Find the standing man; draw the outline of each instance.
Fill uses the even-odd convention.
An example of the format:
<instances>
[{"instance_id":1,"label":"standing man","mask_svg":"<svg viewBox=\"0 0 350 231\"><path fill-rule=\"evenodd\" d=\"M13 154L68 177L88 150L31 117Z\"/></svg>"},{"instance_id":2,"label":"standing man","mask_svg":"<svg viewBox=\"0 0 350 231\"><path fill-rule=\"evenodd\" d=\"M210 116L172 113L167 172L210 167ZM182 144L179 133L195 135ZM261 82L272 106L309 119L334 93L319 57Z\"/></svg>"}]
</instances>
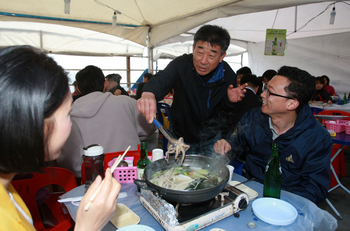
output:
<instances>
[{"instance_id":1,"label":"standing man","mask_svg":"<svg viewBox=\"0 0 350 231\"><path fill-rule=\"evenodd\" d=\"M257 181L263 183L265 168L271 152L273 142L279 144L279 155L282 171L282 189L286 190L309 199L317 204L327 198L328 190L330 183L330 158L332 147L332 143L329 132L315 119L309 107L308 102L315 91L315 82L313 77L307 72L294 67L283 66L277 73L268 83L266 89L261 95L263 102L262 107L253 109L243 115L234 134L226 140L222 139L215 144L214 148L217 153L223 154L228 153L232 148L232 154L231 159L246 154L246 163L247 177L255 177Z\"/></svg>"},{"instance_id":2,"label":"standing man","mask_svg":"<svg viewBox=\"0 0 350 231\"><path fill-rule=\"evenodd\" d=\"M156 102L163 99L173 88L175 93L171 112L171 125L174 138L178 138L183 137L185 143L191 146L187 153L198 153L209 155L213 154L213 146L221 137L220 129L221 125L220 120L220 113L217 109L220 104L224 108L231 108L235 106L232 102L238 102L243 98L245 92L244 88L246 85L236 88L236 75L227 63L223 60L230 42L230 37L227 30L217 26L209 25L205 25L198 30L194 37L193 54L185 54L173 60L164 70L159 72L144 86L142 95L137 104L138 110L145 116L147 121L151 124L156 114Z\"/></svg>"}]
</instances>

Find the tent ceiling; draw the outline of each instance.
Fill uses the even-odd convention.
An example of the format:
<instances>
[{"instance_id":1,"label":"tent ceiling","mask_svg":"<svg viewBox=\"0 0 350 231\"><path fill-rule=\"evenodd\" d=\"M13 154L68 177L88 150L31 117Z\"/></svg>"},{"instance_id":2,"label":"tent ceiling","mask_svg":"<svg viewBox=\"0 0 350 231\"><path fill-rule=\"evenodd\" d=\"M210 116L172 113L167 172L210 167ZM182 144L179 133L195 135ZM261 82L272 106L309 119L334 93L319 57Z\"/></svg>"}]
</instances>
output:
<instances>
[{"instance_id":1,"label":"tent ceiling","mask_svg":"<svg viewBox=\"0 0 350 231\"><path fill-rule=\"evenodd\" d=\"M181 46L183 47L171 55L175 56L186 50L191 52L192 48L193 35L197 30L199 25L207 23L220 25L229 30L234 46L230 46L229 55L238 54L246 51L247 42L259 42L264 41L266 28L287 29L289 34L294 31L295 6L298 6L297 28L301 27L309 20L325 9L332 2L319 0L213 0L209 1L195 0L179 0L175 1L161 0L70 0L70 14L64 14L64 0L13 0L3 2L0 6L0 36L10 43L0 40L0 46L13 43L28 44L44 48L55 53L75 53L123 55L126 53L132 55L136 54L140 55L147 44L149 32L151 32L151 38L148 45L157 49L155 56ZM318 17L301 30L288 36L288 39L349 31L350 27L349 13L350 7L342 3L336 3L337 11L336 22L343 22L329 26L329 14L331 9ZM25 33L20 42L12 40L14 36L8 32ZM117 15L117 27L112 27L112 17L115 10L122 13ZM102 46L92 47L102 39ZM65 43L61 42L63 37L70 38ZM32 22L24 25L13 22ZM4 36L5 32L9 33Z\"/></svg>"}]
</instances>

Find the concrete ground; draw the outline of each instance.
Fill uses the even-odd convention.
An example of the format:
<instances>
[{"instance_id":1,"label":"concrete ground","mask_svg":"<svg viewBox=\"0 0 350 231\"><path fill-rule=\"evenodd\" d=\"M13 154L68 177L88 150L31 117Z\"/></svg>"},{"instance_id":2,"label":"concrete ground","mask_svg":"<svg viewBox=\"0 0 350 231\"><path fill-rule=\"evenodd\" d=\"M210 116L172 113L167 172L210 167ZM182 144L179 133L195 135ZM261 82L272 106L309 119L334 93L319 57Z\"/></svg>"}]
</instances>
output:
<instances>
[{"instance_id":1,"label":"concrete ground","mask_svg":"<svg viewBox=\"0 0 350 231\"><path fill-rule=\"evenodd\" d=\"M326 201L319 203L318 207L327 211L336 218L338 222L338 226L337 231L350 231L350 195L346 192L340 187L339 187L328 194L328 199L338 211L343 218L341 221L331 208ZM350 190L350 147L344 149L345 165L345 177L342 177L339 175L340 182L348 189Z\"/></svg>"}]
</instances>

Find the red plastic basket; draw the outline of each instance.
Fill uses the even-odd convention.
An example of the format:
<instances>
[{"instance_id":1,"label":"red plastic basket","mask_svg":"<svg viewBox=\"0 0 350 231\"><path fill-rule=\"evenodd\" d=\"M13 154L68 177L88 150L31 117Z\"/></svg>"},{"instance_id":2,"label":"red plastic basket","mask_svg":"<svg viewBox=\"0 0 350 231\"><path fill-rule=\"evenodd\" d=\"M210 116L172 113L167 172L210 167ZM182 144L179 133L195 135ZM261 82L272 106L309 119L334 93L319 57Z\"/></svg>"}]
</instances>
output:
<instances>
[{"instance_id":1,"label":"red plastic basket","mask_svg":"<svg viewBox=\"0 0 350 231\"><path fill-rule=\"evenodd\" d=\"M344 125L345 129L345 133L349 135L350 135L350 125L348 124L349 125Z\"/></svg>"},{"instance_id":2,"label":"red plastic basket","mask_svg":"<svg viewBox=\"0 0 350 231\"><path fill-rule=\"evenodd\" d=\"M336 133L340 133L345 131L345 126L343 125L348 125L349 121L345 120L339 120L333 121L335 120L329 120L331 121L327 121L325 122L326 126L327 131L328 130L332 130L336 132Z\"/></svg>"}]
</instances>

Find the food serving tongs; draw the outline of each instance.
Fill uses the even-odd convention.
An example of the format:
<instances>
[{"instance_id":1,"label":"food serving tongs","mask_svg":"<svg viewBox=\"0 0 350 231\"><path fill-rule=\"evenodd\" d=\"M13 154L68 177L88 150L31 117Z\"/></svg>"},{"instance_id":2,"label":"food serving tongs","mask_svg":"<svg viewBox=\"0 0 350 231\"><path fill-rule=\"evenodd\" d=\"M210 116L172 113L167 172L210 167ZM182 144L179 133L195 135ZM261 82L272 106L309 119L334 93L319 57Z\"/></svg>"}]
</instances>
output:
<instances>
[{"instance_id":1,"label":"food serving tongs","mask_svg":"<svg viewBox=\"0 0 350 231\"><path fill-rule=\"evenodd\" d=\"M165 137L168 141L169 142L175 147L178 144L175 141L177 140L172 137L172 136L164 127L155 117L153 120L153 122L159 130Z\"/></svg>"},{"instance_id":2,"label":"food serving tongs","mask_svg":"<svg viewBox=\"0 0 350 231\"><path fill-rule=\"evenodd\" d=\"M178 155L182 152L181 166L184 160L186 150L191 146L187 145L183 142L183 138L181 138L177 140L172 137L172 136L163 126L155 117L153 120L153 121L156 126L159 130L170 143L171 145L168 146L168 150L166 152L166 160L168 164L169 162L170 153L175 153L175 160L178 161Z\"/></svg>"}]
</instances>

